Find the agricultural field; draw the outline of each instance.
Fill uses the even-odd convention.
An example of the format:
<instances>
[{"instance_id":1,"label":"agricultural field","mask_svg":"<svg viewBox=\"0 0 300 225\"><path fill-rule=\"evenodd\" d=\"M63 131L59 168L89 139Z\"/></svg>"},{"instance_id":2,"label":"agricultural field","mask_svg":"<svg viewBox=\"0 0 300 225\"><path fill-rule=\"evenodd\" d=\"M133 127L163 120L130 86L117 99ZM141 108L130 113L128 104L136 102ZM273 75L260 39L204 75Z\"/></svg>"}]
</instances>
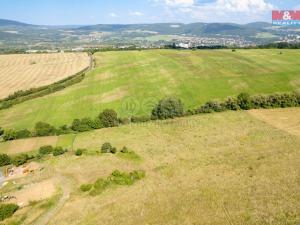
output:
<instances>
[{"instance_id":1,"label":"agricultural field","mask_svg":"<svg viewBox=\"0 0 300 225\"><path fill-rule=\"evenodd\" d=\"M54 54L38 54L0 55L0 99L7 97L8 95L20 90L26 90L37 87L48 85L64 79L86 69L90 66L90 57L85 53L56 53Z\"/></svg>"},{"instance_id":2,"label":"agricultural field","mask_svg":"<svg viewBox=\"0 0 300 225\"><path fill-rule=\"evenodd\" d=\"M32 129L37 122L42 121L58 126L71 123L75 118L96 117L102 109L110 108L115 109L121 117L133 115L149 115L154 104L160 99L167 96L175 96L182 99L187 109L196 108L207 101L212 100L222 100L230 96L235 96L242 92L248 92L252 94L268 94L278 92L290 92L300 89L300 51L296 50L238 50L234 53L230 50L219 50L211 51L207 50L189 51L165 50L103 52L95 54L96 68L89 72L84 80L80 83L53 94L16 105L9 109L0 111L0 125L6 129L11 128L21 129L23 128Z\"/></svg>"},{"instance_id":3,"label":"agricultural field","mask_svg":"<svg viewBox=\"0 0 300 225\"><path fill-rule=\"evenodd\" d=\"M249 225L258 224L262 225L285 224L296 225L300 223L300 182L300 158L299 154L300 144L300 134L289 131L287 123L300 125L300 108L241 111L199 115L170 120L130 125L62 136L54 139L41 140L37 138L19 141L16 146L29 145L33 146L23 151L36 151L39 145L48 144L69 147L69 152L61 156L48 158L28 165L35 172L23 177L12 177L1 193L19 196L24 206L16 212L14 216L1 224L82 224L87 225L104 224L172 224L176 225L205 224L217 225L222 224L242 224ZM146 174L145 178L130 186L117 186L109 188L96 196L80 191L80 185L94 182L101 177L106 177L116 169L129 172L134 170L143 169ZM113 154L99 154L101 145L105 142L109 142L119 150L125 145L139 157L123 157L121 153ZM0 152L14 154L13 141L11 147L4 146L7 143L0 143ZM78 148L87 149L82 156L75 156L73 151Z\"/></svg>"}]
</instances>

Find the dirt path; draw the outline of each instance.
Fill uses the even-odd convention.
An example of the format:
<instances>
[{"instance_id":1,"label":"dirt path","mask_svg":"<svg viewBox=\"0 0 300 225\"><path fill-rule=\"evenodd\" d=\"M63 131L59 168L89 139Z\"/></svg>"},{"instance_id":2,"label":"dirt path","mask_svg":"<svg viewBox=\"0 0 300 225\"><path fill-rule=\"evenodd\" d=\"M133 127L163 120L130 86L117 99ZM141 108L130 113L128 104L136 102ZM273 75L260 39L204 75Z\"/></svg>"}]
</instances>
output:
<instances>
[{"instance_id":1,"label":"dirt path","mask_svg":"<svg viewBox=\"0 0 300 225\"><path fill-rule=\"evenodd\" d=\"M59 175L58 179L61 186L60 186L62 190L63 193L62 196L59 201L54 208L51 209L35 221L32 225L47 225L51 220L59 211L70 197L71 189L71 181L69 178L62 175Z\"/></svg>"}]
</instances>

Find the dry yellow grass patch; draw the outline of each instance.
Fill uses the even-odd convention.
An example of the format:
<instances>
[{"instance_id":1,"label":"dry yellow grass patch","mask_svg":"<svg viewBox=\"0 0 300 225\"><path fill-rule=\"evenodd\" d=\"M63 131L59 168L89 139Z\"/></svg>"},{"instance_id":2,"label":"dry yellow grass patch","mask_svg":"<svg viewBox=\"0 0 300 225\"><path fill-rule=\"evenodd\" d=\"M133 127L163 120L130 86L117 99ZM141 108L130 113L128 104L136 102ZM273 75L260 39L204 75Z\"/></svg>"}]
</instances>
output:
<instances>
[{"instance_id":1,"label":"dry yellow grass patch","mask_svg":"<svg viewBox=\"0 0 300 225\"><path fill-rule=\"evenodd\" d=\"M249 113L258 119L263 121L279 129L287 132L291 134L296 135L300 137L300 108L290 108L286 109L279 109L259 110L253 110L249 111Z\"/></svg>"},{"instance_id":2,"label":"dry yellow grass patch","mask_svg":"<svg viewBox=\"0 0 300 225\"><path fill-rule=\"evenodd\" d=\"M25 139L18 140L2 143L0 146L0 151L1 153L14 154L29 152L33 150L38 150L41 146L48 145L56 145L58 138L59 137L54 136L52 137L44 137Z\"/></svg>"},{"instance_id":3,"label":"dry yellow grass patch","mask_svg":"<svg viewBox=\"0 0 300 225\"><path fill-rule=\"evenodd\" d=\"M55 54L34 54L0 55L0 98L3 98L19 90L26 90L32 88L51 84L75 74L89 67L90 65L90 59L86 53L57 53Z\"/></svg>"},{"instance_id":4,"label":"dry yellow grass patch","mask_svg":"<svg viewBox=\"0 0 300 225\"><path fill-rule=\"evenodd\" d=\"M30 184L26 186L22 189L12 194L16 197L16 200L12 200L10 201L16 203L20 206L24 206L28 205L30 201L40 201L46 199L47 199L53 196L56 190L56 188L53 181L51 179L40 182L41 183L36 183Z\"/></svg>"}]
</instances>

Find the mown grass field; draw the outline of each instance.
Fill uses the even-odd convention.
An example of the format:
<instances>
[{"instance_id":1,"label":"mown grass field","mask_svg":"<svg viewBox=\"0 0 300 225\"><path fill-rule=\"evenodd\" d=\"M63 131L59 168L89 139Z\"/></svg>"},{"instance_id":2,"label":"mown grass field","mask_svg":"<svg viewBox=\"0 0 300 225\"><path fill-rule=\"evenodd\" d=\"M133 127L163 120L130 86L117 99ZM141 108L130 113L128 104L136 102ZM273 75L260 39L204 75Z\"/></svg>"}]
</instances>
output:
<instances>
[{"instance_id":1,"label":"mown grass field","mask_svg":"<svg viewBox=\"0 0 300 225\"><path fill-rule=\"evenodd\" d=\"M234 52L227 50L205 51L148 50L150 51L108 52L99 53L95 55L97 64L96 68L88 74L84 81L57 93L41 98L32 100L15 106L11 109L0 111L0 125L5 128L32 128L36 122L43 121L56 125L70 124L74 118L82 118L87 116L94 117L105 108L112 108L118 111L120 116L127 116L131 114L148 115L153 105L160 99L166 96L177 96L182 99L185 104L186 108L194 108L209 100L217 100L236 95L243 91L253 94L257 94L294 91L300 89L300 52L296 50L238 50Z\"/></svg>"},{"instance_id":2,"label":"mown grass field","mask_svg":"<svg viewBox=\"0 0 300 225\"><path fill-rule=\"evenodd\" d=\"M45 169L24 179L15 180L16 187L26 181L54 180L60 193L59 198L63 198L66 189L70 196L56 213L48 213L52 209L40 207L40 203L23 208L5 223L21 221L25 224L42 221L49 219L49 224L82 224L87 225L102 224L106 225L119 224L168 224L176 225L205 224L218 225L223 224L298 225L300 221L300 154L300 136L284 128L285 121L283 117L292 119L296 125L300 123L300 109L295 109L264 110L247 112L228 112L187 117L173 120L161 121L130 125L81 133L76 136L72 135L62 136L57 140L52 140L53 145L57 144L89 149L83 156L79 157L69 154L44 161L42 165ZM115 169L128 172L137 169L144 169L147 177L132 186L111 188L94 197L81 192L79 188L81 184L94 182L100 177L106 177ZM109 154L105 155L97 153L102 145L107 140L119 149L125 145L140 156L141 160L132 160ZM2 142L0 148L2 153Z\"/></svg>"},{"instance_id":3,"label":"mown grass field","mask_svg":"<svg viewBox=\"0 0 300 225\"><path fill-rule=\"evenodd\" d=\"M48 85L64 79L77 73L89 67L90 65L90 59L86 53L57 53L53 54L24 54L0 55L0 100L17 91Z\"/></svg>"}]
</instances>

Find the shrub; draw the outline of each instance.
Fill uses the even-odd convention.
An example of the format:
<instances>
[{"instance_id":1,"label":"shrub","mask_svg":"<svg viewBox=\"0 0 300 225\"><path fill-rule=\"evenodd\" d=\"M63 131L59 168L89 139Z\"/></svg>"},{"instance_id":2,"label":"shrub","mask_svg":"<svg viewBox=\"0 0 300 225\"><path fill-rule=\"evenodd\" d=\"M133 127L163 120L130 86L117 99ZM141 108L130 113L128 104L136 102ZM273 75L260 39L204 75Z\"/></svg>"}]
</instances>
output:
<instances>
[{"instance_id":1,"label":"shrub","mask_svg":"<svg viewBox=\"0 0 300 225\"><path fill-rule=\"evenodd\" d=\"M65 151L62 147L55 147L53 151L53 156L57 156L62 155L66 152Z\"/></svg>"},{"instance_id":2,"label":"shrub","mask_svg":"<svg viewBox=\"0 0 300 225\"><path fill-rule=\"evenodd\" d=\"M240 107L236 98L228 98L225 102L224 104L225 108L229 110L233 110L235 111L240 110Z\"/></svg>"},{"instance_id":3,"label":"shrub","mask_svg":"<svg viewBox=\"0 0 300 225\"><path fill-rule=\"evenodd\" d=\"M82 149L77 149L75 152L76 157L77 156L81 156L83 154L84 150Z\"/></svg>"},{"instance_id":4,"label":"shrub","mask_svg":"<svg viewBox=\"0 0 300 225\"><path fill-rule=\"evenodd\" d=\"M28 138L32 136L31 132L29 130L25 129L23 130L16 131L16 139Z\"/></svg>"},{"instance_id":5,"label":"shrub","mask_svg":"<svg viewBox=\"0 0 300 225\"><path fill-rule=\"evenodd\" d=\"M48 145L49 146L44 146L40 147L39 152L41 155L47 155L52 153L54 149L53 148L52 146Z\"/></svg>"},{"instance_id":6,"label":"shrub","mask_svg":"<svg viewBox=\"0 0 300 225\"><path fill-rule=\"evenodd\" d=\"M248 110L252 108L252 104L250 95L247 93L240 93L242 94L238 95L237 99L239 107L244 110Z\"/></svg>"},{"instance_id":7,"label":"shrub","mask_svg":"<svg viewBox=\"0 0 300 225\"><path fill-rule=\"evenodd\" d=\"M38 136L49 136L54 135L56 134L56 130L55 127L54 127L47 123L42 122L38 122L35 126L35 134Z\"/></svg>"},{"instance_id":8,"label":"shrub","mask_svg":"<svg viewBox=\"0 0 300 225\"><path fill-rule=\"evenodd\" d=\"M131 120L130 118L119 118L119 124L121 124L125 125L130 124Z\"/></svg>"},{"instance_id":9,"label":"shrub","mask_svg":"<svg viewBox=\"0 0 300 225\"><path fill-rule=\"evenodd\" d=\"M24 164L28 161L29 157L27 154L21 154L16 156L15 156L12 161L15 166L20 166Z\"/></svg>"},{"instance_id":10,"label":"shrub","mask_svg":"<svg viewBox=\"0 0 300 225\"><path fill-rule=\"evenodd\" d=\"M101 148L101 152L104 153L110 153L113 148L111 144L108 142L107 142L103 144Z\"/></svg>"},{"instance_id":11,"label":"shrub","mask_svg":"<svg viewBox=\"0 0 300 225\"><path fill-rule=\"evenodd\" d=\"M103 127L113 127L118 126L118 119L117 114L114 110L108 109L104 110L99 116L99 118Z\"/></svg>"},{"instance_id":12,"label":"shrub","mask_svg":"<svg viewBox=\"0 0 300 225\"><path fill-rule=\"evenodd\" d=\"M158 104L156 105L152 111L152 114L151 119L165 119L179 117L184 115L184 108L182 103L180 99L172 98L168 98L166 99L160 100Z\"/></svg>"},{"instance_id":13,"label":"shrub","mask_svg":"<svg viewBox=\"0 0 300 225\"><path fill-rule=\"evenodd\" d=\"M208 113L217 112L221 112L226 110L226 107L224 103L214 102L216 101L212 101L208 102L198 110L198 113Z\"/></svg>"},{"instance_id":14,"label":"shrub","mask_svg":"<svg viewBox=\"0 0 300 225\"><path fill-rule=\"evenodd\" d=\"M2 221L12 216L19 208L19 206L15 204L0 204L0 221Z\"/></svg>"},{"instance_id":15,"label":"shrub","mask_svg":"<svg viewBox=\"0 0 300 225\"><path fill-rule=\"evenodd\" d=\"M134 123L136 123L147 122L151 120L151 117L147 116L134 116L131 118L131 122Z\"/></svg>"},{"instance_id":16,"label":"shrub","mask_svg":"<svg viewBox=\"0 0 300 225\"><path fill-rule=\"evenodd\" d=\"M113 154L116 154L117 152L117 150L114 146L111 150L112 155Z\"/></svg>"},{"instance_id":17,"label":"shrub","mask_svg":"<svg viewBox=\"0 0 300 225\"><path fill-rule=\"evenodd\" d=\"M85 118L81 120L77 119L75 119L72 124L71 129L78 132L83 132L88 131L94 129L92 128L93 124L93 121L89 118Z\"/></svg>"},{"instance_id":18,"label":"shrub","mask_svg":"<svg viewBox=\"0 0 300 225\"><path fill-rule=\"evenodd\" d=\"M129 152L127 147L125 145L121 150L120 152L123 153L128 153Z\"/></svg>"},{"instance_id":19,"label":"shrub","mask_svg":"<svg viewBox=\"0 0 300 225\"><path fill-rule=\"evenodd\" d=\"M0 154L0 167L5 166L11 164L11 160L12 161L10 157L6 154Z\"/></svg>"},{"instance_id":20,"label":"shrub","mask_svg":"<svg viewBox=\"0 0 300 225\"><path fill-rule=\"evenodd\" d=\"M84 184L80 186L80 190L83 192L87 192L91 190L93 186L92 184Z\"/></svg>"},{"instance_id":21,"label":"shrub","mask_svg":"<svg viewBox=\"0 0 300 225\"><path fill-rule=\"evenodd\" d=\"M17 134L16 131L15 131L11 129L6 131L5 130L3 137L4 141L16 140L15 139L17 138Z\"/></svg>"},{"instance_id":22,"label":"shrub","mask_svg":"<svg viewBox=\"0 0 300 225\"><path fill-rule=\"evenodd\" d=\"M0 127L0 135L1 137L4 133L4 129L3 131L2 127Z\"/></svg>"}]
</instances>

